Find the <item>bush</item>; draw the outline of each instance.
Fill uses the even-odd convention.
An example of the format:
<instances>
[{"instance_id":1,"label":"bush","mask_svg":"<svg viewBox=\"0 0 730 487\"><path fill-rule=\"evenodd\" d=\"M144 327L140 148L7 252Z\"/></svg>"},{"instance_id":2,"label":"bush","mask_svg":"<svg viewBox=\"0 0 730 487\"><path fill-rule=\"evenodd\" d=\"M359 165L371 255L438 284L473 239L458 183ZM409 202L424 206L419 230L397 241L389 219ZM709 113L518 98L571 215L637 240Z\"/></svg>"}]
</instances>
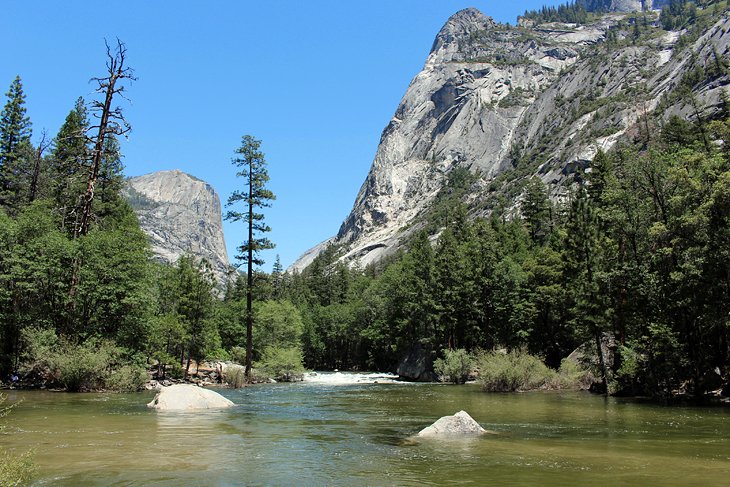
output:
<instances>
[{"instance_id":1,"label":"bush","mask_svg":"<svg viewBox=\"0 0 730 487\"><path fill-rule=\"evenodd\" d=\"M245 372L245 367L238 365L229 365L224 368L223 375L224 380L229 387L235 388L239 388L243 386L246 381Z\"/></svg>"},{"instance_id":2,"label":"bush","mask_svg":"<svg viewBox=\"0 0 730 487\"><path fill-rule=\"evenodd\" d=\"M105 388L119 392L135 392L141 390L149 379L148 373L143 367L131 365L125 365L109 374L105 379Z\"/></svg>"},{"instance_id":3,"label":"bush","mask_svg":"<svg viewBox=\"0 0 730 487\"><path fill-rule=\"evenodd\" d=\"M256 363L256 368L261 372L277 380L286 381L291 381L300 380L303 376L304 371L302 351L296 347L274 347L272 346L265 349L262 355L262 359Z\"/></svg>"},{"instance_id":4,"label":"bush","mask_svg":"<svg viewBox=\"0 0 730 487\"><path fill-rule=\"evenodd\" d=\"M474 360L472 356L464 349L458 349L454 350L443 350L444 359L434 360L434 369L442 381L447 382L451 382L457 384L463 384L467 379L473 368Z\"/></svg>"},{"instance_id":5,"label":"bush","mask_svg":"<svg viewBox=\"0 0 730 487\"><path fill-rule=\"evenodd\" d=\"M484 352L477 358L477 367L479 371L479 379L483 389L489 392L508 392L532 390L541 388L555 382L557 373L549 368L537 357L529 354L523 350L515 350L505 353L500 351Z\"/></svg>"},{"instance_id":6,"label":"bush","mask_svg":"<svg viewBox=\"0 0 730 487\"><path fill-rule=\"evenodd\" d=\"M561 364L552 386L561 389L588 389L595 380L595 377L587 370L583 368L575 361L566 358L561 361Z\"/></svg>"},{"instance_id":7,"label":"bush","mask_svg":"<svg viewBox=\"0 0 730 487\"><path fill-rule=\"evenodd\" d=\"M53 385L60 385L72 392L106 389L117 391L128 391L139 390L149 378L143 368L136 364L127 352L112 341L93 338L79 344L57 337L54 331L35 328L23 329L22 336L25 351L22 370L24 374L42 377Z\"/></svg>"},{"instance_id":8,"label":"bush","mask_svg":"<svg viewBox=\"0 0 730 487\"><path fill-rule=\"evenodd\" d=\"M35 465L33 464L31 451L18 455L14 455L0 447L0 486L20 486L28 483L35 472ZM0 418L4 418L11 410L13 406L4 406L7 396L0 393ZM0 426L0 434L5 427Z\"/></svg>"}]
</instances>

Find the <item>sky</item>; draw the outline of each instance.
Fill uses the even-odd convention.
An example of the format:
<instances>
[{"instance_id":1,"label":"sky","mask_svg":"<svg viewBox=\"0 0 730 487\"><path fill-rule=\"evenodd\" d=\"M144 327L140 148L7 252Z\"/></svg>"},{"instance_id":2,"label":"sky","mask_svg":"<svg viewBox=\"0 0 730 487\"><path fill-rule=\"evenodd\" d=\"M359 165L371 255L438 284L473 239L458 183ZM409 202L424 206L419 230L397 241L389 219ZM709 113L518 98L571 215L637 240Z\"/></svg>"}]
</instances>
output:
<instances>
[{"instance_id":1,"label":"sky","mask_svg":"<svg viewBox=\"0 0 730 487\"><path fill-rule=\"evenodd\" d=\"M128 100L116 99L133 129L122 145L126 177L179 168L213 185L224 204L229 194L244 185L230 161L244 134L261 139L271 179L268 186L278 197L265 212L270 238L278 247L263 254L268 271L278 254L285 268L294 262L303 252L337 233L340 225L349 213L372 162L382 130L391 119L412 78L421 70L438 31L454 12L472 6L500 22L513 23L526 10L563 3L558 0L510 2L474 0L440 0L178 1L128 0L124 2L4 0L0 28L0 89L4 94L17 74L21 76L36 143L43 129L54 137L79 95L90 100L94 95L90 78L105 74L105 40L121 39L127 46L127 60L138 79L125 89ZM223 223L230 260L245 238L244 223Z\"/></svg>"}]
</instances>

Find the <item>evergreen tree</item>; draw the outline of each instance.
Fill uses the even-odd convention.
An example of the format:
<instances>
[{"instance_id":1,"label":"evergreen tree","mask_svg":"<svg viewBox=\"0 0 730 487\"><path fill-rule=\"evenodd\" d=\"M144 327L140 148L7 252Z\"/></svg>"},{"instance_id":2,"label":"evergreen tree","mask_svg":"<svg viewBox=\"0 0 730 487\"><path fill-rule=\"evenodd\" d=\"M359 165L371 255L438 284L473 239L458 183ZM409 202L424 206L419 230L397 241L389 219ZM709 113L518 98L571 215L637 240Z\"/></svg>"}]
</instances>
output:
<instances>
[{"instance_id":1,"label":"evergreen tree","mask_svg":"<svg viewBox=\"0 0 730 487\"><path fill-rule=\"evenodd\" d=\"M79 97L75 103L74 108L69 112L54 141L54 147L50 159L49 178L51 182L50 194L56 207L63 218L62 225L67 231L72 232L76 225L81 209L81 195L83 194L85 177L88 171L88 161L90 154L86 133L89 127L87 109L83 98Z\"/></svg>"},{"instance_id":2,"label":"evergreen tree","mask_svg":"<svg viewBox=\"0 0 730 487\"><path fill-rule=\"evenodd\" d=\"M271 274L273 290L273 299L281 299L283 291L284 270L280 260L280 257L277 253L275 261L273 265Z\"/></svg>"},{"instance_id":3,"label":"evergreen tree","mask_svg":"<svg viewBox=\"0 0 730 487\"><path fill-rule=\"evenodd\" d=\"M244 204L244 211L229 210L226 215L226 220L235 222L242 221L247 225L248 237L238 249L236 259L247 266L246 301L246 332L247 336L245 374L250 381L251 376L253 345L253 309L254 265L263 265L263 260L258 256L261 250L274 248L273 242L259 235L271 230L264 222L264 215L256 210L270 206L270 201L275 199L274 194L264 186L269 179L264 155L260 150L260 141L249 135L242 137L241 146L234 152L238 155L231 160L236 168L241 168L235 176L244 178L246 187L243 191L239 190L234 191L228 199L226 206L231 207L240 203Z\"/></svg>"},{"instance_id":4,"label":"evergreen tree","mask_svg":"<svg viewBox=\"0 0 730 487\"><path fill-rule=\"evenodd\" d=\"M196 262L191 256L183 256L178 260L177 267L178 292L177 313L183 325L188 342L185 348L185 377L189 374L192 360L200 361L204 358L207 352L215 348L220 340L210 320L213 310L213 298L212 293L214 281L210 264L205 260Z\"/></svg>"},{"instance_id":5,"label":"evergreen tree","mask_svg":"<svg viewBox=\"0 0 730 487\"><path fill-rule=\"evenodd\" d=\"M521 209L522 217L528 229L532 241L540 245L544 243L551 230L551 205L545 185L540 179L533 177L528 182L525 188L524 197L521 204Z\"/></svg>"},{"instance_id":6,"label":"evergreen tree","mask_svg":"<svg viewBox=\"0 0 730 487\"><path fill-rule=\"evenodd\" d=\"M6 95L8 99L0 115L0 206L13 206L17 205L18 196L22 190L20 182L21 175L24 171L20 166L23 159L27 159L27 155L30 144L30 139L32 134L31 123L28 116L26 116L25 98L20 77L17 75ZM26 158L23 157L25 151Z\"/></svg>"}]
</instances>

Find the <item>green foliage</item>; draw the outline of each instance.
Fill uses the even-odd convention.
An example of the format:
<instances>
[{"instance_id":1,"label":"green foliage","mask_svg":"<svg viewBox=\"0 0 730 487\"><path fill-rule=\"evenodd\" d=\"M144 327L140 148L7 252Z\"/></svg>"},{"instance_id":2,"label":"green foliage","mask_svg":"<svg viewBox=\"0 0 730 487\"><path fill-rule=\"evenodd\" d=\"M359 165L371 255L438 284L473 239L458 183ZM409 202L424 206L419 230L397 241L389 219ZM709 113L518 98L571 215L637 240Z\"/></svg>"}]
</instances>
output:
<instances>
[{"instance_id":1,"label":"green foliage","mask_svg":"<svg viewBox=\"0 0 730 487\"><path fill-rule=\"evenodd\" d=\"M58 338L52 329L25 328L22 334L25 352L24 357L24 365L21 371L24 375L34 375L43 377L51 383L60 385L72 392L106 389L123 392L140 390L149 377L143 367L137 366L126 351L109 340L91 338L80 344L74 343L64 338Z\"/></svg>"},{"instance_id":2,"label":"green foliage","mask_svg":"<svg viewBox=\"0 0 730 487\"><path fill-rule=\"evenodd\" d=\"M258 257L260 251L274 248L274 244L269 239L260 235L271 230L264 222L264 215L258 212L262 208L269 207L271 201L275 199L275 194L265 187L269 179L264 155L260 150L261 142L250 135L245 135L242 139L241 146L235 151L237 156L232 159L233 165L240 169L235 176L244 178L245 184L245 190L236 190L229 196L226 206L230 208L243 203L243 211L232 209L226 213L225 219L234 222L242 221L246 224L247 232L247 238L239 248L236 259L246 265L246 374L250 378L252 369L253 353L253 310L252 305L255 279L254 266L263 265L263 260Z\"/></svg>"},{"instance_id":3,"label":"green foliage","mask_svg":"<svg viewBox=\"0 0 730 487\"><path fill-rule=\"evenodd\" d=\"M244 211L230 210L225 214L225 219L234 222L242 221L249 227L249 238L238 248L239 252L235 257L246 265L250 260L253 265L262 265L263 261L258 258L258 253L262 250L274 248L274 244L264 237L253 238L253 234L259 234L269 232L270 228L263 223L264 214L255 212L261 208L270 207L270 201L275 200L275 195L269 190L265 186L269 179L264 155L260 150L261 142L250 135L242 136L241 146L235 151L236 155L232 160L233 164L239 169L235 176L244 178L245 189L235 191L230 195L226 204L227 207L234 207L240 203L244 205Z\"/></svg>"},{"instance_id":4,"label":"green foliage","mask_svg":"<svg viewBox=\"0 0 730 487\"><path fill-rule=\"evenodd\" d=\"M472 370L474 362L474 358L464 349L458 349L454 350L442 350L443 357L434 361L434 370L440 377L442 381L458 384L463 384L467 379Z\"/></svg>"},{"instance_id":5,"label":"green foliage","mask_svg":"<svg viewBox=\"0 0 730 487\"><path fill-rule=\"evenodd\" d=\"M0 485L4 487L13 487L27 485L32 478L37 468L33 461L33 452L29 451L21 454L17 454L6 450L0 446ZM0 393L0 420L8 415L15 405L5 406L7 398L5 394ZM0 435L3 431L4 425L0 424Z\"/></svg>"},{"instance_id":6,"label":"green foliage","mask_svg":"<svg viewBox=\"0 0 730 487\"><path fill-rule=\"evenodd\" d=\"M113 391L124 392L135 392L141 390L149 379L149 376L145 368L137 365L124 365L110 373L104 378L105 388Z\"/></svg>"},{"instance_id":7,"label":"green foliage","mask_svg":"<svg viewBox=\"0 0 730 487\"><path fill-rule=\"evenodd\" d=\"M260 361L256 363L256 369L270 377L280 381L291 381L300 380L305 370L303 364L303 358L301 350L296 347L284 347L270 346L264 350Z\"/></svg>"},{"instance_id":8,"label":"green foliage","mask_svg":"<svg viewBox=\"0 0 730 487\"><path fill-rule=\"evenodd\" d=\"M229 387L236 388L241 388L246 382L245 369L240 366L228 366L225 370L224 375L224 379L226 383ZM244 361L244 355L241 356L241 363L245 362ZM245 349L243 352L245 353Z\"/></svg>"},{"instance_id":9,"label":"green foliage","mask_svg":"<svg viewBox=\"0 0 730 487\"><path fill-rule=\"evenodd\" d=\"M25 97L19 75L12 83L6 95L8 99L0 115L0 206L15 211L26 196L23 191L27 189L27 177L32 170L28 167L32 164L33 150L30 140L32 132L30 119L26 116Z\"/></svg>"},{"instance_id":10,"label":"green foliage","mask_svg":"<svg viewBox=\"0 0 730 487\"><path fill-rule=\"evenodd\" d=\"M582 24L586 23L591 19L591 15L586 11L585 2L581 0L577 0L556 6L544 6L539 10L525 11L523 17L537 23L554 22L573 23Z\"/></svg>"},{"instance_id":11,"label":"green foliage","mask_svg":"<svg viewBox=\"0 0 730 487\"><path fill-rule=\"evenodd\" d=\"M304 326L301 315L295 306L290 301L266 301L256 303L254 310L254 350L259 353L273 346L284 348L300 348L302 335L304 331Z\"/></svg>"},{"instance_id":12,"label":"green foliage","mask_svg":"<svg viewBox=\"0 0 730 487\"><path fill-rule=\"evenodd\" d=\"M555 371L551 370L537 357L529 354L523 350L517 350L507 352L497 351L481 353L477 359L477 366L479 373L479 381L484 391L491 392L508 392L533 390L547 387L556 377Z\"/></svg>"}]
</instances>

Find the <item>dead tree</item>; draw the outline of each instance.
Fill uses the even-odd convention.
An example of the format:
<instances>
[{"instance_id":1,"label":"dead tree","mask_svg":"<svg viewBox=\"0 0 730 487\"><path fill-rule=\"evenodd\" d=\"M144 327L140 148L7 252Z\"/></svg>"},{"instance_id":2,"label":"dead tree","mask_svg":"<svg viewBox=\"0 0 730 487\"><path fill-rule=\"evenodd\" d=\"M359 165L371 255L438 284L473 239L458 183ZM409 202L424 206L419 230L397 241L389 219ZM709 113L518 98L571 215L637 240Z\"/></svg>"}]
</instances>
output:
<instances>
[{"instance_id":1,"label":"dead tree","mask_svg":"<svg viewBox=\"0 0 730 487\"><path fill-rule=\"evenodd\" d=\"M127 79L132 81L136 79L133 74L133 70L125 65L127 49L124 43L117 39L114 51L105 40L107 55L107 76L91 79L98 84L96 91L104 96L104 101L96 100L92 102L92 112L99 121L98 125L92 126L90 130L97 130L96 136L90 140L93 145L92 159L87 182L87 187L84 195L82 213L79 222L74 231L74 237L87 234L92 218L92 207L96 182L98 177L102 159L105 139L108 134L123 135L130 131L131 127L124 118L120 107L112 107L112 101L114 96L119 94L121 97L125 87L120 81Z\"/></svg>"},{"instance_id":2,"label":"dead tree","mask_svg":"<svg viewBox=\"0 0 730 487\"><path fill-rule=\"evenodd\" d=\"M47 133L45 128L42 133L42 136L37 149L34 155L34 164L33 171L28 199L31 204L37 197L40 174L44 153L51 145L51 141L47 139Z\"/></svg>"},{"instance_id":3,"label":"dead tree","mask_svg":"<svg viewBox=\"0 0 730 487\"><path fill-rule=\"evenodd\" d=\"M96 129L96 136L88 138L93 147L91 162L86 190L83 196L81 217L75 226L73 236L77 238L87 234L93 216L92 207L96 182L98 178L103 155L105 138L108 134L121 135L126 134L132 129L124 118L120 107L112 107L112 102L115 95L119 95L123 97L124 85L118 82L125 80L135 81L133 70L125 65L126 57L126 45L117 38L114 52L105 39L107 59L107 76L92 78L97 84L96 92L103 95L103 101L96 100L92 101L91 106L94 117L99 120L98 124L89 128L90 132ZM69 306L71 310L75 309L75 296L79 282L79 274L81 266L81 259L77 256L74 260L69 292Z\"/></svg>"}]
</instances>

